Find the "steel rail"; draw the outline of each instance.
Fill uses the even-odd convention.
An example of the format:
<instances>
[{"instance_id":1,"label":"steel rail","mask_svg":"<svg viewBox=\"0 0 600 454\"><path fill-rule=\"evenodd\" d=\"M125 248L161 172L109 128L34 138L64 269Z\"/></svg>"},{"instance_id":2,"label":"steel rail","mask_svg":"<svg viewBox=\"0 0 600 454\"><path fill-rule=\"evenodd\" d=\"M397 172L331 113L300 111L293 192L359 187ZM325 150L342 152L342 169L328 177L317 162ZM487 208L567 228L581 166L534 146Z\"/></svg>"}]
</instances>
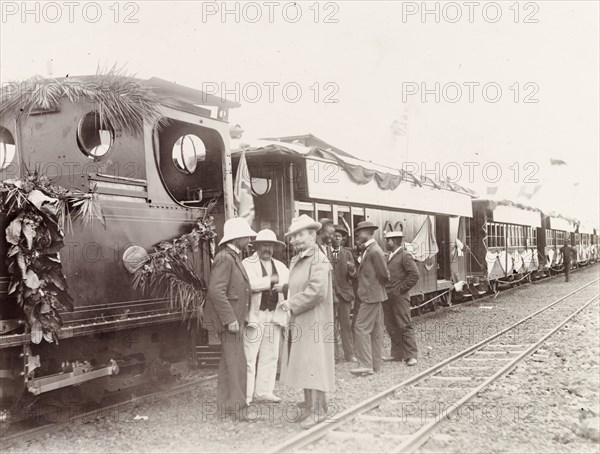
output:
<instances>
[{"instance_id":1,"label":"steel rail","mask_svg":"<svg viewBox=\"0 0 600 454\"><path fill-rule=\"evenodd\" d=\"M511 361L464 396L446 410L443 417L439 418L435 418L420 429L414 433L409 435L406 440L400 443L392 452L397 453L412 453L428 440L429 434L436 428L446 419L488 386L517 367L521 362L538 349L545 341L559 330L574 317L600 297L599 293L575 311L534 344L529 347L522 353Z\"/></svg>"},{"instance_id":2,"label":"steel rail","mask_svg":"<svg viewBox=\"0 0 600 454\"><path fill-rule=\"evenodd\" d=\"M167 390L163 390L126 400L79 414L64 422L46 424L42 426L29 429L5 436L0 433L0 440L5 448L6 443L18 440L24 440L68 427L75 422L83 420L89 417L100 416L105 416L108 411L121 407L135 403L140 403L157 398L161 399L190 391L200 385L211 382L216 380L218 376L215 374L177 385Z\"/></svg>"},{"instance_id":3,"label":"steel rail","mask_svg":"<svg viewBox=\"0 0 600 454\"><path fill-rule=\"evenodd\" d=\"M452 363L476 351L489 344L494 340L549 309L600 280L597 278L592 281L565 295L534 313L529 315L504 329L427 369L345 410L331 419L326 420L278 445L266 452L275 453L288 452L299 449L320 439L329 432L358 415L377 407L383 401L393 396L398 389L414 384L432 375Z\"/></svg>"}]
</instances>

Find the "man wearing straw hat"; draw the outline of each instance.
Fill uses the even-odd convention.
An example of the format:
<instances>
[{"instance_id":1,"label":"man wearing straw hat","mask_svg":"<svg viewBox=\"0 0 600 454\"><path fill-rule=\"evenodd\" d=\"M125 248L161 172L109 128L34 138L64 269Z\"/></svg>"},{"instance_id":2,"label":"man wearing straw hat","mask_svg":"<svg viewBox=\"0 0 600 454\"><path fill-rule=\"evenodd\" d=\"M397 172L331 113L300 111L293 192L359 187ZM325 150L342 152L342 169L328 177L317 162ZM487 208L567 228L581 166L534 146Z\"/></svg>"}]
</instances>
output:
<instances>
[{"instance_id":1,"label":"man wearing straw hat","mask_svg":"<svg viewBox=\"0 0 600 454\"><path fill-rule=\"evenodd\" d=\"M207 295L204 318L204 326L210 334L219 333L221 341L221 357L218 374L217 399L218 413L221 418L228 414L235 418L246 419L242 412L246 406L246 393L247 369L243 343L240 328L245 321L251 294L250 282L240 257L242 250L256 235L244 218L233 218L225 221L223 238L219 242L219 249L213 261Z\"/></svg>"},{"instance_id":2,"label":"man wearing straw hat","mask_svg":"<svg viewBox=\"0 0 600 454\"><path fill-rule=\"evenodd\" d=\"M388 299L385 286L389 281L389 272L387 267L384 253L373 237L378 227L370 221L364 221L359 223L355 230L359 240L365 247L358 270L358 295L361 301L355 326L355 351L359 367L350 371L353 375L362 376L369 375L379 371L381 367L383 342L383 321L382 302Z\"/></svg>"},{"instance_id":3,"label":"man wearing straw hat","mask_svg":"<svg viewBox=\"0 0 600 454\"><path fill-rule=\"evenodd\" d=\"M391 340L391 356L384 358L384 361L405 361L410 366L417 364L417 346L410 313L410 289L416 285L419 279L418 269L412 256L403 249L403 231L386 232L386 246L390 253L388 257L388 267L390 274L390 281L387 287L388 300L383 303L384 322Z\"/></svg>"},{"instance_id":4,"label":"man wearing straw hat","mask_svg":"<svg viewBox=\"0 0 600 454\"><path fill-rule=\"evenodd\" d=\"M332 267L326 255L316 243L316 232L321 228L321 224L305 214L293 219L286 236L290 237L298 252L291 260L289 282L288 299L281 303L282 309L291 311L289 339L283 350L281 380L287 385L304 389L306 416L302 421L302 427L306 429L326 419L326 392L334 392L334 377L335 369L333 335L333 304Z\"/></svg>"},{"instance_id":5,"label":"man wearing straw hat","mask_svg":"<svg viewBox=\"0 0 600 454\"><path fill-rule=\"evenodd\" d=\"M286 292L289 275L287 267L281 262L273 258L274 248L282 249L286 244L278 240L275 233L268 229L259 231L253 243L257 250L253 255L243 260L243 264L249 277L252 294L249 308L246 319L247 323L244 334L244 346L247 363L247 401L248 405L254 399L258 401L277 403L281 402L281 398L274 395L274 390L282 329L288 322L289 314L281 309L278 304L283 299Z\"/></svg>"}]
</instances>

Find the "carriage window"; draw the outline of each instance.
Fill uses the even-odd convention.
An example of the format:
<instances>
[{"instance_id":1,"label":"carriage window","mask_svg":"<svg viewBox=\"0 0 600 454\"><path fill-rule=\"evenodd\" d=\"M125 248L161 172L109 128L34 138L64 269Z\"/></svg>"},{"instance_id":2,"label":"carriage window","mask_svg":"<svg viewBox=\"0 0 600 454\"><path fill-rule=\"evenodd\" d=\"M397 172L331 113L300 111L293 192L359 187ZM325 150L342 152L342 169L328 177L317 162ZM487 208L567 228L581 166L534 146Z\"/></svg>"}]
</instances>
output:
<instances>
[{"instance_id":1,"label":"carriage window","mask_svg":"<svg viewBox=\"0 0 600 454\"><path fill-rule=\"evenodd\" d=\"M12 135L9 130L3 127L0 127L0 170L5 169L13 160L15 156L16 147L14 139Z\"/></svg>"},{"instance_id":2,"label":"carriage window","mask_svg":"<svg viewBox=\"0 0 600 454\"><path fill-rule=\"evenodd\" d=\"M528 227L527 230L527 237L526 242L527 240L527 246L536 246L537 244L537 233L535 228L533 227Z\"/></svg>"},{"instance_id":3,"label":"carriage window","mask_svg":"<svg viewBox=\"0 0 600 454\"><path fill-rule=\"evenodd\" d=\"M549 229L546 229L546 246L554 246L554 238L553 231Z\"/></svg>"},{"instance_id":4,"label":"carriage window","mask_svg":"<svg viewBox=\"0 0 600 454\"><path fill-rule=\"evenodd\" d=\"M192 174L195 172L198 162L204 161L206 158L206 147L203 141L197 135L191 134L187 134L180 137L173 146L172 152L172 156L175 167L183 173Z\"/></svg>"},{"instance_id":5,"label":"carriage window","mask_svg":"<svg viewBox=\"0 0 600 454\"><path fill-rule=\"evenodd\" d=\"M84 154L93 159L98 159L106 155L112 148L114 140L114 132L106 123L102 122L100 116L97 112L90 112L83 117L79 123L77 131L77 142L79 147Z\"/></svg>"},{"instance_id":6,"label":"carriage window","mask_svg":"<svg viewBox=\"0 0 600 454\"><path fill-rule=\"evenodd\" d=\"M271 191L272 183L271 179L263 178L251 178L251 185L252 191L255 196L262 196L267 194Z\"/></svg>"}]
</instances>

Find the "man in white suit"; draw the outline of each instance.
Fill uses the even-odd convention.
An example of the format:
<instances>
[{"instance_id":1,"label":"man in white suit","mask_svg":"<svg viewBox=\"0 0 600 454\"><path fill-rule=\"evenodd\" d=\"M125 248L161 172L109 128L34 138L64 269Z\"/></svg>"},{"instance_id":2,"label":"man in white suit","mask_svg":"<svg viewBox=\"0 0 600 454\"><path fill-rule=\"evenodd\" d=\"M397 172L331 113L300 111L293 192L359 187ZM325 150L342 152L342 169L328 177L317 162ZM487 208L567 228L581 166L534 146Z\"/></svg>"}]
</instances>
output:
<instances>
[{"instance_id":1,"label":"man in white suit","mask_svg":"<svg viewBox=\"0 0 600 454\"><path fill-rule=\"evenodd\" d=\"M273 258L273 252L276 247L283 248L285 243L278 241L274 232L268 229L259 231L253 243L257 250L253 255L243 260L243 265L248 275L252 292L250 304L246 319L247 323L244 334L244 347L247 364L247 401L248 405L253 400L276 403L281 402L281 398L275 396L273 391L275 384L282 328L288 323L289 313L279 308L279 302L283 301L287 292L289 272L286 266L281 262Z\"/></svg>"}]
</instances>

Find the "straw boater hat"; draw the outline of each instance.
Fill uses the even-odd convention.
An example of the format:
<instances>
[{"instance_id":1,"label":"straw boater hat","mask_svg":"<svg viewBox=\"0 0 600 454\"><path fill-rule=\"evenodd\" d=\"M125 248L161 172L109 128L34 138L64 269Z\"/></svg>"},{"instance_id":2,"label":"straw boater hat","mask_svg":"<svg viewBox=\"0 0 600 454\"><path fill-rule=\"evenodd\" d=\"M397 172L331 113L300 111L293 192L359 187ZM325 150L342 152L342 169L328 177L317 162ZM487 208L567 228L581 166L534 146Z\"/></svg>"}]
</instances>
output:
<instances>
[{"instance_id":1,"label":"straw boater hat","mask_svg":"<svg viewBox=\"0 0 600 454\"><path fill-rule=\"evenodd\" d=\"M341 225L334 225L334 230L336 233L340 233L347 236L349 234L345 227Z\"/></svg>"},{"instance_id":2,"label":"straw boater hat","mask_svg":"<svg viewBox=\"0 0 600 454\"><path fill-rule=\"evenodd\" d=\"M403 238L403 232L401 231L390 231L385 233L385 237L386 239L391 238Z\"/></svg>"},{"instance_id":3,"label":"straw boater hat","mask_svg":"<svg viewBox=\"0 0 600 454\"><path fill-rule=\"evenodd\" d=\"M276 235L272 230L268 229L264 229L259 231L255 239L252 243L254 244L261 243L271 243L283 247L285 246L285 243L278 240L277 239Z\"/></svg>"},{"instance_id":4,"label":"straw boater hat","mask_svg":"<svg viewBox=\"0 0 600 454\"><path fill-rule=\"evenodd\" d=\"M323 225L319 222L315 221L314 219L307 215L304 214L298 217L293 218L290 226L285 236L289 236L294 234L302 230L309 229L320 230Z\"/></svg>"},{"instance_id":5,"label":"straw boater hat","mask_svg":"<svg viewBox=\"0 0 600 454\"><path fill-rule=\"evenodd\" d=\"M318 221L322 226L322 227L329 224L333 225L333 221L328 218L322 218Z\"/></svg>"},{"instance_id":6,"label":"straw boater hat","mask_svg":"<svg viewBox=\"0 0 600 454\"><path fill-rule=\"evenodd\" d=\"M377 230L379 227L372 222L370 221L363 221L359 223L355 229L355 233L356 232L360 230L365 229Z\"/></svg>"},{"instance_id":7,"label":"straw boater hat","mask_svg":"<svg viewBox=\"0 0 600 454\"><path fill-rule=\"evenodd\" d=\"M250 237L256 237L258 233L254 232L248 223L244 218L233 218L226 221L224 225L224 233L222 238L219 243L219 246L228 242L235 239Z\"/></svg>"}]
</instances>

